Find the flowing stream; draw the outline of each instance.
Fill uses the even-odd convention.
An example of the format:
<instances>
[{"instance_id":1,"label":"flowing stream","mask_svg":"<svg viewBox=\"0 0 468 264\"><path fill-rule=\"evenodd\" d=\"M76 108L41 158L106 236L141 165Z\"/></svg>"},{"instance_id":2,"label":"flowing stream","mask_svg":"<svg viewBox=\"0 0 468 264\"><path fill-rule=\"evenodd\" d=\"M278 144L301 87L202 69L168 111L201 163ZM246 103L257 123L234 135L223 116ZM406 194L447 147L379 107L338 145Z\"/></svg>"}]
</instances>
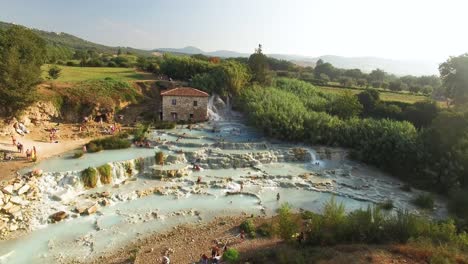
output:
<instances>
[{"instance_id":1,"label":"flowing stream","mask_svg":"<svg viewBox=\"0 0 468 264\"><path fill-rule=\"evenodd\" d=\"M191 129L180 127L172 130L152 131L150 137L153 144L151 148L133 148L88 154L79 159L71 159L72 153L68 153L43 161L36 166L45 172L37 181L40 199L29 204L32 215L29 224L30 233L18 238L0 242L0 263L45 263L66 262L72 260L85 261L124 246L134 240L158 232L163 232L179 224L208 222L217 216L234 216L242 214L273 215L281 203L288 202L294 207L319 212L325 202L334 197L346 205L347 210L353 210L389 200L399 209L418 211L410 202L420 191L405 192L401 190L403 183L373 168L348 160L344 150L321 147L316 148L267 140L257 131L238 120L224 121L224 105L219 98L211 97L209 105L210 121ZM85 189L81 180L81 171L88 167L97 167L109 163L112 171L112 184L102 184L99 179L97 188ZM75 212L75 208L92 205L104 199L110 203L106 206L100 206L96 213L84 216ZM70 216L66 219L54 224L50 223L50 215L62 210ZM156 165L154 154L159 151L164 152L167 157L165 165ZM445 216L446 210L438 199L436 209L429 217ZM193 169L195 163L201 170ZM281 198L277 201L278 192Z\"/></svg>"}]
</instances>

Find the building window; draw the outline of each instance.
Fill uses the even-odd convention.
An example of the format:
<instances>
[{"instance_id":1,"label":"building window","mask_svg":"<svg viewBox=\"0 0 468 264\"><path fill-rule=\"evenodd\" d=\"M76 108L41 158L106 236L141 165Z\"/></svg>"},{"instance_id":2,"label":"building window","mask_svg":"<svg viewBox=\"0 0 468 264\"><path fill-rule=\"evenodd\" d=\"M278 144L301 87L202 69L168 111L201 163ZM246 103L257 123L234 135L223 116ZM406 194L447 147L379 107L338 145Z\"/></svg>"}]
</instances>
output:
<instances>
[{"instance_id":1,"label":"building window","mask_svg":"<svg viewBox=\"0 0 468 264\"><path fill-rule=\"evenodd\" d=\"M193 119L194 115L195 114L190 114L189 117L189 119ZM196 101L195 100L195 102L196 102Z\"/></svg>"},{"instance_id":2,"label":"building window","mask_svg":"<svg viewBox=\"0 0 468 264\"><path fill-rule=\"evenodd\" d=\"M193 101L193 105L194 107L198 106L198 102L197 101Z\"/></svg>"},{"instance_id":3,"label":"building window","mask_svg":"<svg viewBox=\"0 0 468 264\"><path fill-rule=\"evenodd\" d=\"M177 101L176 99L172 99L172 105L176 105Z\"/></svg>"}]
</instances>

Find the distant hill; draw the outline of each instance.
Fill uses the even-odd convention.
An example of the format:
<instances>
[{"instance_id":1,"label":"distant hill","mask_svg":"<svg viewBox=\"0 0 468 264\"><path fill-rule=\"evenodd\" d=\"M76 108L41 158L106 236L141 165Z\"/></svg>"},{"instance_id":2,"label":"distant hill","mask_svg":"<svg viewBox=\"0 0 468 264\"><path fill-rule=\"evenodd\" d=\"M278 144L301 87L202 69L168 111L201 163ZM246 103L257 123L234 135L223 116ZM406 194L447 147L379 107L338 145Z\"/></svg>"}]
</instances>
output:
<instances>
[{"instance_id":1,"label":"distant hill","mask_svg":"<svg viewBox=\"0 0 468 264\"><path fill-rule=\"evenodd\" d=\"M398 75L429 75L438 74L438 63L436 62L409 60L395 60L373 57L347 57L328 55L317 57L311 57L299 55L279 54L268 54L266 55L277 59L288 60L302 66L315 66L315 63L320 59L333 65L338 68L348 69L357 68L365 72L370 72L373 70L378 68L390 73ZM251 55L247 53L241 53L233 51L221 50L210 52L206 52L198 48L191 46L183 48L169 48L156 49L155 51L189 55L196 54L203 54L209 56L214 56L227 58L230 57L247 57Z\"/></svg>"},{"instance_id":2,"label":"distant hill","mask_svg":"<svg viewBox=\"0 0 468 264\"><path fill-rule=\"evenodd\" d=\"M247 57L251 54L225 50L219 50L211 52L206 52L196 47L190 46L182 48L161 48L153 50L148 50L136 49L129 47L112 47L88 41L67 33L61 33L51 32L35 29L31 29L47 42L48 56L60 59L72 56L75 50L94 50L100 53L116 54L120 48L122 52L130 52L133 54L141 56L152 56L158 53L165 53L186 54L190 55L197 54L201 54L226 58L231 57ZM365 72L369 72L377 68L398 75L427 75L438 74L438 63L425 61L411 61L395 60L372 57L345 57L328 55L319 57L311 57L299 55L281 54L266 54L269 56L278 59L288 60L302 66L315 66L316 61L321 59L332 64L336 67L345 69L358 68ZM0 22L0 30L4 30L14 25L13 23Z\"/></svg>"},{"instance_id":3,"label":"distant hill","mask_svg":"<svg viewBox=\"0 0 468 264\"><path fill-rule=\"evenodd\" d=\"M100 53L116 54L120 48L124 52L128 51L134 54L147 56L151 56L151 51L136 49L128 47L112 47L104 45L91 42L80 38L73 35L61 32L60 33L52 32L45 31L36 29L31 29L38 35L45 40L48 46L48 50L58 50L56 49L66 50L63 52L72 52L72 54L74 50L94 50ZM14 25L16 25L11 23L0 22L0 30L5 30Z\"/></svg>"}]
</instances>

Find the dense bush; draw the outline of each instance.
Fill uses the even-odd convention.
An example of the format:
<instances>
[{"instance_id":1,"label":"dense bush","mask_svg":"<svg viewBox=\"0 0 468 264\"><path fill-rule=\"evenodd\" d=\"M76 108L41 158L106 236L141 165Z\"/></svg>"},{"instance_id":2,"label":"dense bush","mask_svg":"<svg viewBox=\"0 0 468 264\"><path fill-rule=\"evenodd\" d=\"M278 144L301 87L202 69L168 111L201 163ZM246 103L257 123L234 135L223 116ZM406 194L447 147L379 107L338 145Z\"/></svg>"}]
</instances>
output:
<instances>
[{"instance_id":1,"label":"dense bush","mask_svg":"<svg viewBox=\"0 0 468 264\"><path fill-rule=\"evenodd\" d=\"M267 237L271 237L273 234L273 227L272 225L267 223L264 223L258 227L256 231L260 236Z\"/></svg>"},{"instance_id":2,"label":"dense bush","mask_svg":"<svg viewBox=\"0 0 468 264\"><path fill-rule=\"evenodd\" d=\"M153 125L155 129L174 129L176 127L176 123L168 121L157 121L159 122L154 122Z\"/></svg>"},{"instance_id":3,"label":"dense bush","mask_svg":"<svg viewBox=\"0 0 468 264\"><path fill-rule=\"evenodd\" d=\"M73 158L77 159L82 157L84 154L84 152L80 150L80 151L75 152L73 156Z\"/></svg>"},{"instance_id":4,"label":"dense bush","mask_svg":"<svg viewBox=\"0 0 468 264\"><path fill-rule=\"evenodd\" d=\"M434 205L434 199L432 195L427 193L423 193L423 194L418 195L412 202L417 206L424 209L433 209Z\"/></svg>"},{"instance_id":5,"label":"dense bush","mask_svg":"<svg viewBox=\"0 0 468 264\"><path fill-rule=\"evenodd\" d=\"M255 234L256 228L252 220L253 219L248 219L241 223L241 224L239 228L243 231L250 236L255 237Z\"/></svg>"},{"instance_id":6,"label":"dense bush","mask_svg":"<svg viewBox=\"0 0 468 264\"><path fill-rule=\"evenodd\" d=\"M449 200L449 208L450 212L459 217L468 220L468 191L466 190L461 189L455 191L450 195Z\"/></svg>"},{"instance_id":7,"label":"dense bush","mask_svg":"<svg viewBox=\"0 0 468 264\"><path fill-rule=\"evenodd\" d=\"M398 211L396 214L382 212L378 207L373 208L369 206L367 210L360 209L346 214L343 205L336 203L333 199L327 202L321 215L309 212L303 213L303 217L306 221L307 237L309 242L314 245L333 245L339 243L405 243L412 239L425 238L429 239L435 244L450 244L463 249L468 246L467 234L463 232L459 234L455 225L452 220L437 222L405 212Z\"/></svg>"},{"instance_id":8,"label":"dense bush","mask_svg":"<svg viewBox=\"0 0 468 264\"><path fill-rule=\"evenodd\" d=\"M297 81L292 81L289 85L281 84L282 88L268 87L270 88L253 87L244 91L241 97L242 108L253 125L263 130L266 135L284 140L303 141L312 144L322 144L347 147L354 149L354 157L404 177L408 169L413 167L412 160L416 157L415 148L417 136L417 131L410 123L387 120L381 120L353 118L344 120L326 113L312 110L320 105L325 106L321 102L325 97L318 94L313 97L314 91L310 85ZM308 98L306 102L311 108L305 107L304 100L306 93L314 98ZM302 94L296 90L293 94L293 89L302 90L308 90L299 97L294 94ZM295 84L299 82L306 87L302 88ZM312 100L318 98L318 104ZM284 83L288 80L280 80Z\"/></svg>"},{"instance_id":9,"label":"dense bush","mask_svg":"<svg viewBox=\"0 0 468 264\"><path fill-rule=\"evenodd\" d=\"M101 139L97 139L93 140L87 144L86 143L87 151L90 152L97 152L102 150L123 149L128 148L132 145L131 144L127 139L123 139L117 135L115 136L109 137Z\"/></svg>"},{"instance_id":10,"label":"dense bush","mask_svg":"<svg viewBox=\"0 0 468 264\"><path fill-rule=\"evenodd\" d=\"M281 239L288 241L289 241L295 238L293 237L298 233L299 229L299 220L296 216L292 214L291 207L289 204L286 203L281 205L281 206L278 210L278 220L276 228L276 232Z\"/></svg>"},{"instance_id":11,"label":"dense bush","mask_svg":"<svg viewBox=\"0 0 468 264\"><path fill-rule=\"evenodd\" d=\"M236 249L230 248L224 252L223 255L223 260L227 261L229 263L237 263L238 259L239 260L240 256L239 252Z\"/></svg>"},{"instance_id":12,"label":"dense bush","mask_svg":"<svg viewBox=\"0 0 468 264\"><path fill-rule=\"evenodd\" d=\"M81 172L81 179L84 185L84 187L88 188L92 188L96 187L98 179L96 169L91 167L89 167L87 168Z\"/></svg>"},{"instance_id":13,"label":"dense bush","mask_svg":"<svg viewBox=\"0 0 468 264\"><path fill-rule=\"evenodd\" d=\"M145 124L138 123L136 127L132 132L133 136L133 141L142 141L146 139L146 135L149 129L149 125Z\"/></svg>"},{"instance_id":14,"label":"dense bush","mask_svg":"<svg viewBox=\"0 0 468 264\"><path fill-rule=\"evenodd\" d=\"M102 146L98 145L93 142L89 142L91 143L86 144L87 152L92 153L98 152L103 150Z\"/></svg>"},{"instance_id":15,"label":"dense bush","mask_svg":"<svg viewBox=\"0 0 468 264\"><path fill-rule=\"evenodd\" d=\"M98 171L100 176L100 180L102 184L109 184L112 182L111 167L108 163L97 168Z\"/></svg>"}]
</instances>

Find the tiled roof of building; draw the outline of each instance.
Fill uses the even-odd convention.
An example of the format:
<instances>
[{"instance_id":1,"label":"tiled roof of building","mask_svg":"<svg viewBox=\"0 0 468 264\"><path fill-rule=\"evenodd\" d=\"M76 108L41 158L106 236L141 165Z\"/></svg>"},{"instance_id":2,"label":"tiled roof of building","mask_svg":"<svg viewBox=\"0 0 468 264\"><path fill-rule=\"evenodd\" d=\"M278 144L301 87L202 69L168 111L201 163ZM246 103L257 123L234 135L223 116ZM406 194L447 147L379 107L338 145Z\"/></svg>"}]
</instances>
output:
<instances>
[{"instance_id":1,"label":"tiled roof of building","mask_svg":"<svg viewBox=\"0 0 468 264\"><path fill-rule=\"evenodd\" d=\"M161 92L161 96L178 96L197 97L209 97L209 94L200 90L194 88L188 87L179 87Z\"/></svg>"}]
</instances>

